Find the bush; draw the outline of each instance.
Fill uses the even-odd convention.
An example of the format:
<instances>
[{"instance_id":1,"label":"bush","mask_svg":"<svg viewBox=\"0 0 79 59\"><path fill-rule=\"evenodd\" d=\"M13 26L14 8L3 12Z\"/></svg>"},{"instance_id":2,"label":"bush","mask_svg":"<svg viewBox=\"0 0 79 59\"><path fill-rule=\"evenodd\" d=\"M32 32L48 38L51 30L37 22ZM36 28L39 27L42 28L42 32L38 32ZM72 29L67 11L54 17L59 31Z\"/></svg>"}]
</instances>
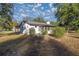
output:
<instances>
[{"instance_id":1,"label":"bush","mask_svg":"<svg viewBox=\"0 0 79 59\"><path fill-rule=\"evenodd\" d=\"M42 30L42 35L44 35L48 34L48 31L46 30Z\"/></svg>"},{"instance_id":2,"label":"bush","mask_svg":"<svg viewBox=\"0 0 79 59\"><path fill-rule=\"evenodd\" d=\"M65 28L61 27L55 27L53 30L53 35L56 37L62 37L63 36L65 32Z\"/></svg>"},{"instance_id":3,"label":"bush","mask_svg":"<svg viewBox=\"0 0 79 59\"><path fill-rule=\"evenodd\" d=\"M32 36L36 35L35 34L35 29L34 28L30 28L29 30L29 34Z\"/></svg>"},{"instance_id":4,"label":"bush","mask_svg":"<svg viewBox=\"0 0 79 59\"><path fill-rule=\"evenodd\" d=\"M77 29L76 32L79 33L79 29Z\"/></svg>"},{"instance_id":5,"label":"bush","mask_svg":"<svg viewBox=\"0 0 79 59\"><path fill-rule=\"evenodd\" d=\"M4 28L0 26L0 31L4 30L2 29Z\"/></svg>"}]
</instances>

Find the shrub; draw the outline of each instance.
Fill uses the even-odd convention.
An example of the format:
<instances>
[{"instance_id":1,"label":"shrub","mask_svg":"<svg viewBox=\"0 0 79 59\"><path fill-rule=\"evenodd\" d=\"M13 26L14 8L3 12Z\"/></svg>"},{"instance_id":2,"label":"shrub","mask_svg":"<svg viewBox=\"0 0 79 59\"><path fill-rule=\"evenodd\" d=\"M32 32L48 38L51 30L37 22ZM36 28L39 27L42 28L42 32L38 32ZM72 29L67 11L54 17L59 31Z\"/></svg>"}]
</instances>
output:
<instances>
[{"instance_id":1,"label":"shrub","mask_svg":"<svg viewBox=\"0 0 79 59\"><path fill-rule=\"evenodd\" d=\"M61 27L55 27L53 30L53 35L56 37L62 37L63 36L65 32L65 28Z\"/></svg>"},{"instance_id":2,"label":"shrub","mask_svg":"<svg viewBox=\"0 0 79 59\"><path fill-rule=\"evenodd\" d=\"M77 29L76 32L79 33L79 29Z\"/></svg>"},{"instance_id":3,"label":"shrub","mask_svg":"<svg viewBox=\"0 0 79 59\"><path fill-rule=\"evenodd\" d=\"M36 35L35 34L35 29L34 28L30 28L29 30L29 34L32 36Z\"/></svg>"},{"instance_id":4,"label":"shrub","mask_svg":"<svg viewBox=\"0 0 79 59\"><path fill-rule=\"evenodd\" d=\"M48 34L48 31L46 30L42 30L42 35L44 35Z\"/></svg>"},{"instance_id":5,"label":"shrub","mask_svg":"<svg viewBox=\"0 0 79 59\"><path fill-rule=\"evenodd\" d=\"M4 30L2 29L4 28L0 26L0 31Z\"/></svg>"}]
</instances>

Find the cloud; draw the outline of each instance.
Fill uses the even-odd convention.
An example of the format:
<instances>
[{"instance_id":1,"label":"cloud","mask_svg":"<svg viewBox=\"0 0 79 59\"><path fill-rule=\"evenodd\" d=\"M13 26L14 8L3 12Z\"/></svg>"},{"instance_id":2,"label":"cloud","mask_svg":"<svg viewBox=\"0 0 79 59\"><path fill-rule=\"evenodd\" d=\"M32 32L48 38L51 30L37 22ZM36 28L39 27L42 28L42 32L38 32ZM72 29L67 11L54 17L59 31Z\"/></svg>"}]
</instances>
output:
<instances>
[{"instance_id":1,"label":"cloud","mask_svg":"<svg viewBox=\"0 0 79 59\"><path fill-rule=\"evenodd\" d=\"M16 17L14 18L19 18L19 19L23 17L29 16L30 17L36 17L41 16L46 18L47 19L51 19L53 17L54 13L55 12L57 8L53 7L53 4L52 3L43 5L44 4L39 3L29 4L31 3L27 4L17 5L15 8L15 15L18 15L13 17ZM18 16L19 17L17 17L17 16Z\"/></svg>"},{"instance_id":2,"label":"cloud","mask_svg":"<svg viewBox=\"0 0 79 59\"><path fill-rule=\"evenodd\" d=\"M29 7L33 7L35 5L31 4L26 5Z\"/></svg>"},{"instance_id":3,"label":"cloud","mask_svg":"<svg viewBox=\"0 0 79 59\"><path fill-rule=\"evenodd\" d=\"M28 10L27 8L26 12L30 12L29 8Z\"/></svg>"},{"instance_id":4,"label":"cloud","mask_svg":"<svg viewBox=\"0 0 79 59\"><path fill-rule=\"evenodd\" d=\"M44 8L45 7L41 7L42 11Z\"/></svg>"},{"instance_id":5,"label":"cloud","mask_svg":"<svg viewBox=\"0 0 79 59\"><path fill-rule=\"evenodd\" d=\"M21 18L17 15L13 15L13 20L19 20Z\"/></svg>"},{"instance_id":6,"label":"cloud","mask_svg":"<svg viewBox=\"0 0 79 59\"><path fill-rule=\"evenodd\" d=\"M37 6L41 6L43 4L38 3Z\"/></svg>"},{"instance_id":7,"label":"cloud","mask_svg":"<svg viewBox=\"0 0 79 59\"><path fill-rule=\"evenodd\" d=\"M33 9L31 10L35 12L37 10L35 8L31 8Z\"/></svg>"},{"instance_id":8,"label":"cloud","mask_svg":"<svg viewBox=\"0 0 79 59\"><path fill-rule=\"evenodd\" d=\"M58 9L53 7L51 10L51 13L56 13L54 12Z\"/></svg>"},{"instance_id":9,"label":"cloud","mask_svg":"<svg viewBox=\"0 0 79 59\"><path fill-rule=\"evenodd\" d=\"M18 16L14 15L12 16L15 18Z\"/></svg>"},{"instance_id":10,"label":"cloud","mask_svg":"<svg viewBox=\"0 0 79 59\"><path fill-rule=\"evenodd\" d=\"M45 16L45 12L42 12L43 16Z\"/></svg>"},{"instance_id":11,"label":"cloud","mask_svg":"<svg viewBox=\"0 0 79 59\"><path fill-rule=\"evenodd\" d=\"M54 5L51 3L48 5L51 7Z\"/></svg>"},{"instance_id":12,"label":"cloud","mask_svg":"<svg viewBox=\"0 0 79 59\"><path fill-rule=\"evenodd\" d=\"M23 9L19 9L20 12L25 11Z\"/></svg>"},{"instance_id":13,"label":"cloud","mask_svg":"<svg viewBox=\"0 0 79 59\"><path fill-rule=\"evenodd\" d=\"M34 7L37 8L41 6L43 4L39 3L37 5L36 3Z\"/></svg>"},{"instance_id":14,"label":"cloud","mask_svg":"<svg viewBox=\"0 0 79 59\"><path fill-rule=\"evenodd\" d=\"M46 16L48 17L44 17L45 19L50 20L50 16Z\"/></svg>"},{"instance_id":15,"label":"cloud","mask_svg":"<svg viewBox=\"0 0 79 59\"><path fill-rule=\"evenodd\" d=\"M50 10L47 10L48 13L50 13Z\"/></svg>"},{"instance_id":16,"label":"cloud","mask_svg":"<svg viewBox=\"0 0 79 59\"><path fill-rule=\"evenodd\" d=\"M15 11L17 8L14 8Z\"/></svg>"},{"instance_id":17,"label":"cloud","mask_svg":"<svg viewBox=\"0 0 79 59\"><path fill-rule=\"evenodd\" d=\"M32 9L32 10L34 14L34 15L38 16L42 15L41 11L42 13L41 8L42 8L43 10L44 8L44 6L43 8L41 3L37 3L39 4L35 4ZM42 7L40 8L39 8L40 6Z\"/></svg>"},{"instance_id":18,"label":"cloud","mask_svg":"<svg viewBox=\"0 0 79 59\"><path fill-rule=\"evenodd\" d=\"M27 15L22 13L21 16L23 17L27 17L25 16Z\"/></svg>"},{"instance_id":19,"label":"cloud","mask_svg":"<svg viewBox=\"0 0 79 59\"><path fill-rule=\"evenodd\" d=\"M58 9L53 7L51 10L54 11Z\"/></svg>"},{"instance_id":20,"label":"cloud","mask_svg":"<svg viewBox=\"0 0 79 59\"><path fill-rule=\"evenodd\" d=\"M20 4L25 4L23 3L17 3Z\"/></svg>"}]
</instances>

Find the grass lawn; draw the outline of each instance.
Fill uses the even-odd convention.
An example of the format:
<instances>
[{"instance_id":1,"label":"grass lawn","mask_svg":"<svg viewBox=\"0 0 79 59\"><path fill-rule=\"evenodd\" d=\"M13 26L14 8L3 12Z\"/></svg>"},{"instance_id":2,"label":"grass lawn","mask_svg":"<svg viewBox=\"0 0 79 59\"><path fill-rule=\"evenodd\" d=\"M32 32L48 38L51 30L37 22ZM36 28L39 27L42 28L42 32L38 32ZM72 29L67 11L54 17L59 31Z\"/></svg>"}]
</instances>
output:
<instances>
[{"instance_id":1,"label":"grass lawn","mask_svg":"<svg viewBox=\"0 0 79 59\"><path fill-rule=\"evenodd\" d=\"M15 55L43 55L43 56L47 55L51 56L52 55L74 55L72 54L77 55L79 55L79 45L78 47L79 43L79 33L70 33L66 34L61 38L55 38L51 36L45 35L47 36L43 36L37 37L38 36L33 37L25 35L19 34L10 34L14 32L6 32L1 34L3 36L0 37L0 55L2 55L1 53L5 53L3 55L13 55L13 53L11 51L12 54L8 53L12 50L14 53L15 51L19 54L14 54ZM6 34L7 33L9 34Z\"/></svg>"},{"instance_id":2,"label":"grass lawn","mask_svg":"<svg viewBox=\"0 0 79 59\"><path fill-rule=\"evenodd\" d=\"M22 36L23 35L7 35L0 37L0 43L5 42L11 40L15 40Z\"/></svg>"},{"instance_id":3,"label":"grass lawn","mask_svg":"<svg viewBox=\"0 0 79 59\"><path fill-rule=\"evenodd\" d=\"M12 34L15 33L11 31L8 31L4 32L0 32L0 43L5 42L10 40L14 40L17 39L23 35L21 34Z\"/></svg>"},{"instance_id":4,"label":"grass lawn","mask_svg":"<svg viewBox=\"0 0 79 59\"><path fill-rule=\"evenodd\" d=\"M74 54L79 55L79 33L69 33L67 34L63 37L58 40L59 41L63 44L66 45L69 50L73 51L73 53L76 53Z\"/></svg>"},{"instance_id":5,"label":"grass lawn","mask_svg":"<svg viewBox=\"0 0 79 59\"><path fill-rule=\"evenodd\" d=\"M4 32L0 32L0 35L7 35L15 32L11 31L2 31Z\"/></svg>"},{"instance_id":6,"label":"grass lawn","mask_svg":"<svg viewBox=\"0 0 79 59\"><path fill-rule=\"evenodd\" d=\"M11 34L14 32L2 32L0 35L1 35L0 40L0 55L2 55L2 53L5 55L9 54L8 53L11 55L13 55L9 53L11 50L14 52L16 51L21 54L23 54L25 50L26 51L28 48L30 44L31 46L31 43L29 41L28 43L26 37L27 39L27 35L19 34L14 33L16 34ZM14 55L16 55L15 53ZM25 48L27 49L24 49ZM8 51L7 52L7 50L8 50ZM18 55L19 55L19 54L18 53Z\"/></svg>"}]
</instances>

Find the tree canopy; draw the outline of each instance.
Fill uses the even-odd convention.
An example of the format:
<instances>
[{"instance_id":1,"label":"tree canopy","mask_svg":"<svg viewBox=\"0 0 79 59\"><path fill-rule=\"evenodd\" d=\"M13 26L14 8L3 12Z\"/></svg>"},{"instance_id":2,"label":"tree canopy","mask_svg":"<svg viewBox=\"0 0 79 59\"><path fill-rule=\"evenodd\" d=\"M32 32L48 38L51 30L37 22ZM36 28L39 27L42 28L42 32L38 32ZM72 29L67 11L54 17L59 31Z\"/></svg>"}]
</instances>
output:
<instances>
[{"instance_id":1,"label":"tree canopy","mask_svg":"<svg viewBox=\"0 0 79 59\"><path fill-rule=\"evenodd\" d=\"M38 17L32 20L35 22L45 23L46 22L44 18L42 17Z\"/></svg>"},{"instance_id":2,"label":"tree canopy","mask_svg":"<svg viewBox=\"0 0 79 59\"><path fill-rule=\"evenodd\" d=\"M5 29L11 29L12 18L13 10L13 4L3 3L1 3L0 6L0 26L4 28Z\"/></svg>"},{"instance_id":3,"label":"tree canopy","mask_svg":"<svg viewBox=\"0 0 79 59\"><path fill-rule=\"evenodd\" d=\"M78 29L79 25L79 4L75 4L73 3L74 4L68 3L70 4L61 4L58 6L57 7L56 17L57 17L59 24L59 25L68 27L74 29Z\"/></svg>"}]
</instances>

